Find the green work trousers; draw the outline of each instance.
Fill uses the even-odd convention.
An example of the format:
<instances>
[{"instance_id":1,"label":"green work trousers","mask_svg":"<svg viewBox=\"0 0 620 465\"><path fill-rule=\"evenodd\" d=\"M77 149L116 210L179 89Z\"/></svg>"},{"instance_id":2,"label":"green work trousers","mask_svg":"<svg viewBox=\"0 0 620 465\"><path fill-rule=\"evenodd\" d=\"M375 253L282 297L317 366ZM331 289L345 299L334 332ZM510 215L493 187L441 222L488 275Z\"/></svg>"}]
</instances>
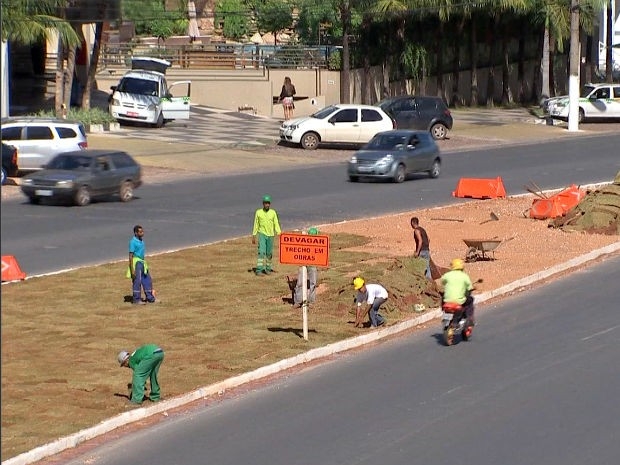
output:
<instances>
[{"instance_id":1,"label":"green work trousers","mask_svg":"<svg viewBox=\"0 0 620 465\"><path fill-rule=\"evenodd\" d=\"M160 399L160 387L158 381L158 371L164 359L164 351L156 352L144 359L133 369L132 386L131 402L137 404L141 404L144 398L144 392L147 378L150 380L150 400L155 402Z\"/></svg>"},{"instance_id":2,"label":"green work trousers","mask_svg":"<svg viewBox=\"0 0 620 465\"><path fill-rule=\"evenodd\" d=\"M265 271L272 271L272 260L273 252L274 236L267 236L264 234L258 232L258 256L257 261L256 274Z\"/></svg>"}]
</instances>

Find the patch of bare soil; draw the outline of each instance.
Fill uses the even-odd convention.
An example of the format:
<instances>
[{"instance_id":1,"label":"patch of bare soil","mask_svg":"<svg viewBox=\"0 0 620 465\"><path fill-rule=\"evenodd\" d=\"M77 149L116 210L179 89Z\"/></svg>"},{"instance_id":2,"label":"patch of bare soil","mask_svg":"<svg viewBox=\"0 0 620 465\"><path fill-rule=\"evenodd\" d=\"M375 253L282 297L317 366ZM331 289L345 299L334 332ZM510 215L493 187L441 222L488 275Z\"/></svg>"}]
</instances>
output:
<instances>
[{"instance_id":1,"label":"patch of bare soil","mask_svg":"<svg viewBox=\"0 0 620 465\"><path fill-rule=\"evenodd\" d=\"M352 233L372 238L371 242L363 247L364 251L377 252L389 257L400 257L411 256L415 248L410 221L411 216L417 216L429 235L432 258L439 267L447 267L453 258L473 258L479 258L466 264L466 270L473 279L483 278L484 282L476 287L481 292L490 291L592 251L619 241L619 235L593 234L581 231L567 232L549 227L549 221L530 219L528 215L534 195L503 199L483 200L466 200L460 204L438 208L418 210L380 218L351 221L321 227L321 233ZM479 242L488 241L499 241L493 250L484 250L484 258L481 250L471 250L464 240ZM492 219L492 212L498 220Z\"/></svg>"}]
</instances>

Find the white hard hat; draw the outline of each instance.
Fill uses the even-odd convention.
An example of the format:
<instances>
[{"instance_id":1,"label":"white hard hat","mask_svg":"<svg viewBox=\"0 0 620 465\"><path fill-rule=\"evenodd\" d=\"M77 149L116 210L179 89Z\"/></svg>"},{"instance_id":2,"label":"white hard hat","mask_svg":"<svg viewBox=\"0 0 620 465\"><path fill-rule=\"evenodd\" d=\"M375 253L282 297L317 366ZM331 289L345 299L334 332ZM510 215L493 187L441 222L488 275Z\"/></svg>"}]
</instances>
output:
<instances>
[{"instance_id":1,"label":"white hard hat","mask_svg":"<svg viewBox=\"0 0 620 465\"><path fill-rule=\"evenodd\" d=\"M130 355L126 350L123 350L119 352L118 357L118 361L121 366L122 366L124 362L128 359Z\"/></svg>"}]
</instances>

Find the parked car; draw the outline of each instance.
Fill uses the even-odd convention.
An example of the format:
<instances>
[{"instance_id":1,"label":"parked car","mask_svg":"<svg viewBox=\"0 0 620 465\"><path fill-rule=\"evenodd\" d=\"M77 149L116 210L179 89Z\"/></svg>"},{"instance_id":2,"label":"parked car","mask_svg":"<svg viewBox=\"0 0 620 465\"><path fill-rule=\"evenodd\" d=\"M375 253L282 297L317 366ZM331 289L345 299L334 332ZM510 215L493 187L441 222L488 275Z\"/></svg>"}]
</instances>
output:
<instances>
[{"instance_id":1,"label":"parked car","mask_svg":"<svg viewBox=\"0 0 620 465\"><path fill-rule=\"evenodd\" d=\"M578 120L580 123L587 120L598 119L620 119L620 84L606 83L598 84L586 84L580 91ZM543 102L543 110L554 118L566 120L569 115L569 96L565 95L548 99Z\"/></svg>"},{"instance_id":2,"label":"parked car","mask_svg":"<svg viewBox=\"0 0 620 465\"><path fill-rule=\"evenodd\" d=\"M309 116L284 121L280 128L280 140L299 144L305 149L313 150L317 148L320 143L328 143L365 144L377 133L395 128L395 124L391 117L378 107L368 105L346 104L339 104L326 107Z\"/></svg>"},{"instance_id":3,"label":"parked car","mask_svg":"<svg viewBox=\"0 0 620 465\"><path fill-rule=\"evenodd\" d=\"M162 59L147 57L132 57L132 70L127 72L116 86L111 86L112 94L109 98L109 109L110 115L120 122L126 121L146 123L159 128L163 126L166 121L190 118L190 103L191 81L181 81L172 83L168 86L165 75L166 70L171 66L170 62Z\"/></svg>"},{"instance_id":4,"label":"parked car","mask_svg":"<svg viewBox=\"0 0 620 465\"><path fill-rule=\"evenodd\" d=\"M87 205L93 198L118 194L122 202L130 201L133 197L135 188L141 186L141 166L126 152L110 150L69 151L56 156L47 166L44 170L24 176L21 183L22 192L28 197L31 203L38 204L42 198L58 200L72 200L76 205L81 206Z\"/></svg>"},{"instance_id":5,"label":"parked car","mask_svg":"<svg viewBox=\"0 0 620 465\"><path fill-rule=\"evenodd\" d=\"M450 111L443 100L439 97L404 95L385 99L376 104L396 120L397 127L400 129L408 129L429 130L435 140L441 139L445 139L453 126L453 118Z\"/></svg>"},{"instance_id":6,"label":"parked car","mask_svg":"<svg viewBox=\"0 0 620 465\"><path fill-rule=\"evenodd\" d=\"M2 172L1 183L3 186L6 182L8 176L16 176L19 170L18 161L18 153L17 149L13 146L6 144L2 141Z\"/></svg>"},{"instance_id":7,"label":"parked car","mask_svg":"<svg viewBox=\"0 0 620 465\"><path fill-rule=\"evenodd\" d=\"M79 122L57 119L30 117L24 118L8 118L2 120L1 135L2 141L14 146L18 149L20 170L25 171L40 170L58 154L69 151L86 149L88 146L86 132L84 126Z\"/></svg>"},{"instance_id":8,"label":"parked car","mask_svg":"<svg viewBox=\"0 0 620 465\"><path fill-rule=\"evenodd\" d=\"M353 155L348 163L347 172L350 182L356 182L361 178L367 178L390 179L397 183L402 183L411 173L427 173L430 178L436 178L440 175L441 161L440 152L436 142L428 131L399 130L380 132L374 136L371 141Z\"/></svg>"}]
</instances>

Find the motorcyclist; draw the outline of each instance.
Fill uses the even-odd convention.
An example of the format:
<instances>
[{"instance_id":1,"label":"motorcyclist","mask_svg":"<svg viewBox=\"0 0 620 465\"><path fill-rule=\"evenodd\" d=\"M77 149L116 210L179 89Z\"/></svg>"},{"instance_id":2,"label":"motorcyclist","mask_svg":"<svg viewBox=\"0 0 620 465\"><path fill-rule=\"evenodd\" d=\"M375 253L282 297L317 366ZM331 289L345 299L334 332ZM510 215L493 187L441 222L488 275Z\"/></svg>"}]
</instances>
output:
<instances>
[{"instance_id":1,"label":"motorcyclist","mask_svg":"<svg viewBox=\"0 0 620 465\"><path fill-rule=\"evenodd\" d=\"M465 326L470 327L475 325L474 314L474 301L471 293L475 288L469 276L464 270L464 260L456 258L451 261L450 270L441 277L440 281L443 287L443 293L442 304L447 303L459 304L462 308L461 312L455 316L454 320L458 321L464 311L467 320Z\"/></svg>"}]
</instances>

